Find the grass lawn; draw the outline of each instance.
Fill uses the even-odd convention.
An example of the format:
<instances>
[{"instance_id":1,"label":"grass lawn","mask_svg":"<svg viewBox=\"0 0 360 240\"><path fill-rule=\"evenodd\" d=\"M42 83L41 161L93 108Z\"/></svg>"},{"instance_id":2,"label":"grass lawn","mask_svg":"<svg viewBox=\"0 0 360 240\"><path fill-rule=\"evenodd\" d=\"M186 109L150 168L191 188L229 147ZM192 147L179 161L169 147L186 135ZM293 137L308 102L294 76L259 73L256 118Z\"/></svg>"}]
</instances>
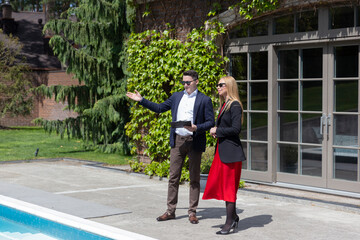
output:
<instances>
[{"instance_id":1,"label":"grass lawn","mask_svg":"<svg viewBox=\"0 0 360 240\"><path fill-rule=\"evenodd\" d=\"M18 127L4 130L5 129L0 130L0 161L23 160L54 158L71 158L102 162L112 165L120 165L127 164L129 160L133 158L132 156L123 156L119 154L108 154L96 152L88 150L89 151L84 150L81 145L82 141L72 139L68 140L66 136L62 139L54 133L50 135L41 128L37 127ZM38 147L39 149L37 157L35 157L35 152Z\"/></svg>"}]
</instances>

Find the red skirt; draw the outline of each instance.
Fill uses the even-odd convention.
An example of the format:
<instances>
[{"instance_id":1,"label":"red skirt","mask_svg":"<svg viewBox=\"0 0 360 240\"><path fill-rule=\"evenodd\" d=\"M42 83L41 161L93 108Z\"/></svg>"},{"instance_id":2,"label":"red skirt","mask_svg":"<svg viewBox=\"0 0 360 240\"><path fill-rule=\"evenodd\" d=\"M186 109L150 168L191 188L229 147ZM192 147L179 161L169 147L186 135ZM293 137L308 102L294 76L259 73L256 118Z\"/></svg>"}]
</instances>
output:
<instances>
[{"instance_id":1,"label":"red skirt","mask_svg":"<svg viewBox=\"0 0 360 240\"><path fill-rule=\"evenodd\" d=\"M204 200L209 199L213 199L222 200L230 202L236 202L240 179L242 166L242 162L227 163L223 163L220 159L218 152L218 147L217 147L213 161L209 172L207 181L206 185L202 199Z\"/></svg>"}]
</instances>

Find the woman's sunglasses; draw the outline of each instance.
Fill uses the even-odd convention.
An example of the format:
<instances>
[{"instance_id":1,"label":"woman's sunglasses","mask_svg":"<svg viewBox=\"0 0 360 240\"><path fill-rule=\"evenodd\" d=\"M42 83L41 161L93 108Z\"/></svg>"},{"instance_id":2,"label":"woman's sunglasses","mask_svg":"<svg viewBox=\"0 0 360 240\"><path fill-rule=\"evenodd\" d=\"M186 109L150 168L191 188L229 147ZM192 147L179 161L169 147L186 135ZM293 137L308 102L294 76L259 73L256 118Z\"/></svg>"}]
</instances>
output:
<instances>
[{"instance_id":1,"label":"woman's sunglasses","mask_svg":"<svg viewBox=\"0 0 360 240\"><path fill-rule=\"evenodd\" d=\"M220 83L215 85L217 86L215 87L223 88L221 87L225 86L227 85L225 83Z\"/></svg>"}]
</instances>

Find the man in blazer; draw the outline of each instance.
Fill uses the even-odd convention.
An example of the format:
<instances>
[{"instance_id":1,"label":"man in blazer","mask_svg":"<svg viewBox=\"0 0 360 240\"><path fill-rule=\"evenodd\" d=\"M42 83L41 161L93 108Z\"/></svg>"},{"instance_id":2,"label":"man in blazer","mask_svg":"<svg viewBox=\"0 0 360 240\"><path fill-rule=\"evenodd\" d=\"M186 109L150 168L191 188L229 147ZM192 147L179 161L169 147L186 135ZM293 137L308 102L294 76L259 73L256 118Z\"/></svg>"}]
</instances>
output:
<instances>
[{"instance_id":1,"label":"man in blazer","mask_svg":"<svg viewBox=\"0 0 360 240\"><path fill-rule=\"evenodd\" d=\"M165 112L171 109L172 117L172 121L191 121L191 126L186 126L179 128L170 128L170 144L171 148L170 155L170 172L168 188L167 209L165 213L157 218L158 221L163 221L175 219L175 212L178 199L178 191L182 166L186 156L189 158L190 185L189 204L188 215L189 213L189 221L193 224L198 224L198 219L196 216L196 210L198 205L200 192L200 174L201 154L205 151L206 143L206 131L215 125L212 101L209 97L198 91L197 86L199 82L197 72L193 70L183 72L183 79L184 91L180 92L176 92L164 102L159 104L152 102L144 98L136 91L134 93L128 92L127 95L130 99L137 101L143 106L157 113Z\"/></svg>"}]
</instances>

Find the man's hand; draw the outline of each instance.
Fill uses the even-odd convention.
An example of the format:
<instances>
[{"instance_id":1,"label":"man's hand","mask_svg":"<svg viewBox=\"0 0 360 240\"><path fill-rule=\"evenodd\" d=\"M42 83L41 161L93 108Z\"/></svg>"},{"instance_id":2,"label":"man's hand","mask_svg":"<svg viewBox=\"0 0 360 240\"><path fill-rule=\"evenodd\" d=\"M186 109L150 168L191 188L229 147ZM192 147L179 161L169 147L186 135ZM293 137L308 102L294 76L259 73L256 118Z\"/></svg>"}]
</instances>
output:
<instances>
[{"instance_id":1,"label":"man's hand","mask_svg":"<svg viewBox=\"0 0 360 240\"><path fill-rule=\"evenodd\" d=\"M191 125L193 126L184 126L184 128L191 132L195 132L197 130L197 126L193 124Z\"/></svg>"},{"instance_id":2,"label":"man's hand","mask_svg":"<svg viewBox=\"0 0 360 240\"><path fill-rule=\"evenodd\" d=\"M140 95L138 91L135 90L135 93L127 92L126 96L135 101L139 101L138 102L142 100L142 96Z\"/></svg>"}]
</instances>

